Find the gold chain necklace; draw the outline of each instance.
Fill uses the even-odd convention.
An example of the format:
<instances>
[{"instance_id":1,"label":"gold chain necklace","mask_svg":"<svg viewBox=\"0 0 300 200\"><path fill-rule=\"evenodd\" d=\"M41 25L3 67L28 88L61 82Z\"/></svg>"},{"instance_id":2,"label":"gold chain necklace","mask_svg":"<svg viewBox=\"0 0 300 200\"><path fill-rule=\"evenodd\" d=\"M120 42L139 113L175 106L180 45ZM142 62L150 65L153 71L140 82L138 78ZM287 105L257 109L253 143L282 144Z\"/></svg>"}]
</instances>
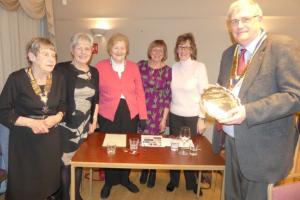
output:
<instances>
[{"instance_id":1,"label":"gold chain necklace","mask_svg":"<svg viewBox=\"0 0 300 200\"><path fill-rule=\"evenodd\" d=\"M49 109L48 104L47 106L48 99L48 95L51 89L52 83L52 76L51 72L47 77L46 82L43 93L41 87L38 85L36 80L33 75L31 66L30 68L29 66L26 71L29 78L30 78L30 82L35 94L40 97L40 99L44 105L42 109L42 110L45 114L48 113Z\"/></svg>"},{"instance_id":2,"label":"gold chain necklace","mask_svg":"<svg viewBox=\"0 0 300 200\"><path fill-rule=\"evenodd\" d=\"M234 53L233 60L231 67L230 78L229 85L229 89L232 90L232 89L240 80L246 76L246 73L248 69L248 67L252 61L253 58L259 48L264 41L267 37L267 36L266 32L262 32L262 33L258 42L255 47L254 51L251 56L247 64L246 64L247 66L243 73L239 76L237 74L238 57L239 45L236 45Z\"/></svg>"}]
</instances>

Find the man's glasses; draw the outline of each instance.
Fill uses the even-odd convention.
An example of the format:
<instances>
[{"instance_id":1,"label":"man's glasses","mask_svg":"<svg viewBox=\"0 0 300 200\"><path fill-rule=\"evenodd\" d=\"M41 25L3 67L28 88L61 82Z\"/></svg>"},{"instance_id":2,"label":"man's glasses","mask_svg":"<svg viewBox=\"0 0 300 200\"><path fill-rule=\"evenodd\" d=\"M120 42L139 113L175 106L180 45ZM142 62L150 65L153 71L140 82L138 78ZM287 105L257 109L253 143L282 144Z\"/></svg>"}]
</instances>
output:
<instances>
[{"instance_id":1,"label":"man's glasses","mask_svg":"<svg viewBox=\"0 0 300 200\"><path fill-rule=\"evenodd\" d=\"M259 16L260 15L254 15L256 16L248 17L242 17L239 19L234 19L230 21L231 25L234 26L238 26L241 21L243 24L248 24L255 18Z\"/></svg>"}]
</instances>

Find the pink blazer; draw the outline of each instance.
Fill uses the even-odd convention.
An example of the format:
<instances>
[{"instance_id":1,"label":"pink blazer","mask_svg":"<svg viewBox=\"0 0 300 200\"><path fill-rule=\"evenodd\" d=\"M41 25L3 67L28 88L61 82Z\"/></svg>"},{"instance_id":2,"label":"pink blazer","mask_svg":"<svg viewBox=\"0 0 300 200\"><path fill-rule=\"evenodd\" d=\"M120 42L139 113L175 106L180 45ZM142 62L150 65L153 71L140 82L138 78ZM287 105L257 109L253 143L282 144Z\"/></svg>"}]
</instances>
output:
<instances>
[{"instance_id":1,"label":"pink blazer","mask_svg":"<svg viewBox=\"0 0 300 200\"><path fill-rule=\"evenodd\" d=\"M98 62L96 65L99 75L99 114L104 117L114 122L114 116L120 101L121 93L125 96L126 101L129 108L131 119L135 117L138 113L140 119L147 119L147 114L145 100L145 96L142 84L140 73L137 65L129 60L126 60L125 70L122 74L121 78L119 78L118 73L114 71L110 63L110 59L106 59Z\"/></svg>"}]
</instances>

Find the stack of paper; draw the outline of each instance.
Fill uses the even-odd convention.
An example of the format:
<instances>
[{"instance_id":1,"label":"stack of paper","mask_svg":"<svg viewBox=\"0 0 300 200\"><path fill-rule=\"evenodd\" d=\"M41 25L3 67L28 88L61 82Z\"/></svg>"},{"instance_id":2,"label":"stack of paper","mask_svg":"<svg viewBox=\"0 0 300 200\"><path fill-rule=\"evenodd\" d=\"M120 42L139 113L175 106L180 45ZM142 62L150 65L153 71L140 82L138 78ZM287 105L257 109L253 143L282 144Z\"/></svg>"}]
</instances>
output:
<instances>
[{"instance_id":1,"label":"stack of paper","mask_svg":"<svg viewBox=\"0 0 300 200\"><path fill-rule=\"evenodd\" d=\"M105 136L102 146L105 147L108 145L106 144L114 144L118 147L126 147L126 136L128 135L124 134L105 134Z\"/></svg>"}]
</instances>

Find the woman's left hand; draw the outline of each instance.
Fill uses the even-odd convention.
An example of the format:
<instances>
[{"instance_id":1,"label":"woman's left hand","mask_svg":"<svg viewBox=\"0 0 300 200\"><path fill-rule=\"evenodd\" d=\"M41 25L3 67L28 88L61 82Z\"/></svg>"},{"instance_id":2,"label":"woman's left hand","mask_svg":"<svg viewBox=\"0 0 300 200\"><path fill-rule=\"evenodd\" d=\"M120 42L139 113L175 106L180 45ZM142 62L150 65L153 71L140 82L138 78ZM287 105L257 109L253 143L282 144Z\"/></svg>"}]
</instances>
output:
<instances>
[{"instance_id":1,"label":"woman's left hand","mask_svg":"<svg viewBox=\"0 0 300 200\"><path fill-rule=\"evenodd\" d=\"M206 128L205 120L201 118L198 118L197 127L197 133L199 134L203 134L205 132Z\"/></svg>"},{"instance_id":2,"label":"woman's left hand","mask_svg":"<svg viewBox=\"0 0 300 200\"><path fill-rule=\"evenodd\" d=\"M90 123L89 126L89 134L95 133L94 132L97 126L97 121L93 121L93 123Z\"/></svg>"},{"instance_id":3,"label":"woman's left hand","mask_svg":"<svg viewBox=\"0 0 300 200\"><path fill-rule=\"evenodd\" d=\"M48 127L46 128L51 128L56 125L62 120L63 116L62 112L59 112L55 115L48 116L45 120L44 118L44 124Z\"/></svg>"},{"instance_id":4,"label":"woman's left hand","mask_svg":"<svg viewBox=\"0 0 300 200\"><path fill-rule=\"evenodd\" d=\"M166 128L166 120L162 119L159 126L160 126L160 132L164 132Z\"/></svg>"}]
</instances>

